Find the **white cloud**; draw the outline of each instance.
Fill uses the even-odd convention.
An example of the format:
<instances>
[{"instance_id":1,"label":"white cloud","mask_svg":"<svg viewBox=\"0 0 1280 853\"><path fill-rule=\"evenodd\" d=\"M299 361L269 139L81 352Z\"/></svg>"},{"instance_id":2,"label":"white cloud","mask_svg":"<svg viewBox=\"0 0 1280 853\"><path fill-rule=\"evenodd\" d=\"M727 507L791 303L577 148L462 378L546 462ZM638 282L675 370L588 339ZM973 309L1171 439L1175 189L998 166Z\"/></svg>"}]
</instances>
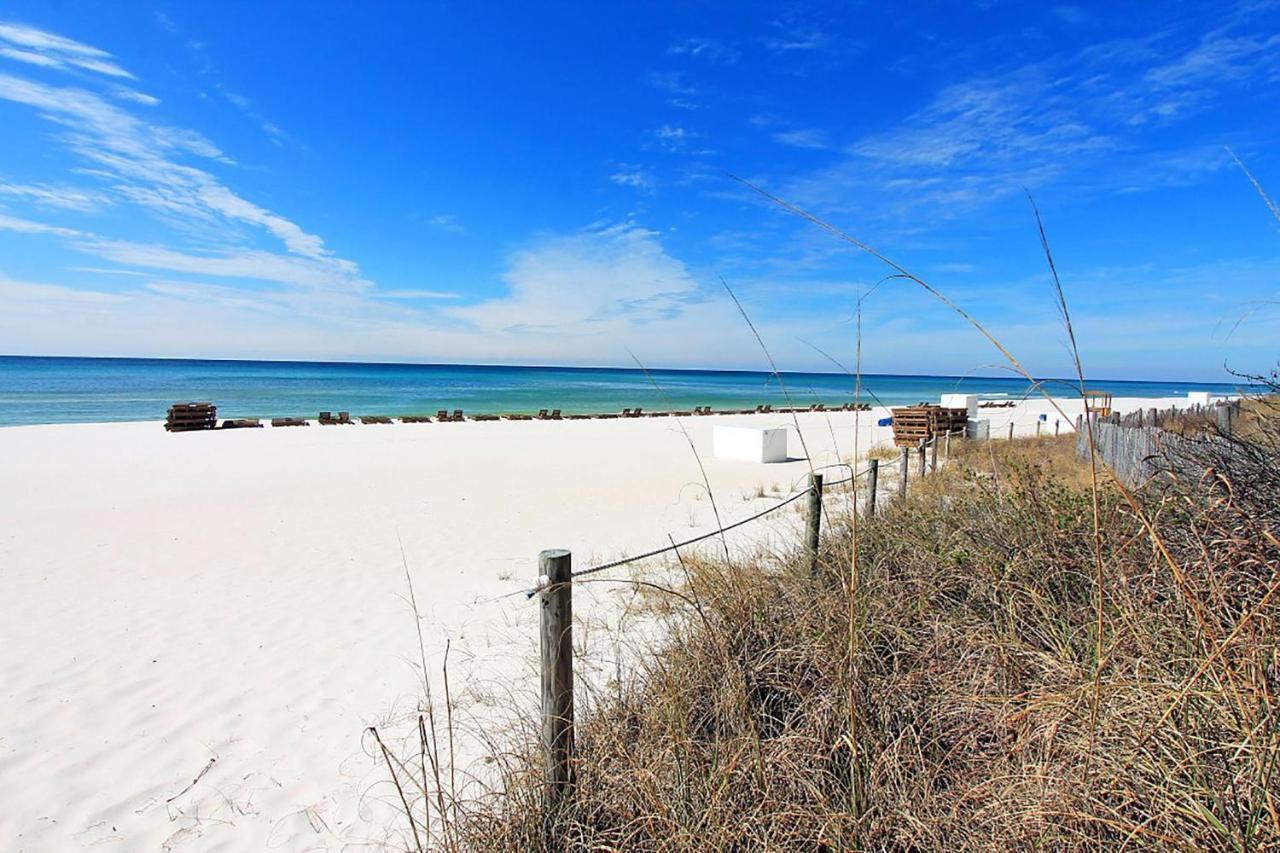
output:
<instances>
[{"instance_id":1,"label":"white cloud","mask_svg":"<svg viewBox=\"0 0 1280 853\"><path fill-rule=\"evenodd\" d=\"M691 96L697 94L697 89L685 81L683 73L676 71L651 72L649 76L650 83L655 87L672 95L685 96Z\"/></svg>"},{"instance_id":2,"label":"white cloud","mask_svg":"<svg viewBox=\"0 0 1280 853\"><path fill-rule=\"evenodd\" d=\"M81 212L91 212L99 209L108 203L107 199L99 192L71 187L37 184L26 185L0 182L0 195L29 200L39 205Z\"/></svg>"},{"instance_id":3,"label":"white cloud","mask_svg":"<svg viewBox=\"0 0 1280 853\"><path fill-rule=\"evenodd\" d=\"M427 219L427 224L442 230L452 233L459 234L466 233L466 227L461 223L456 215L452 214L437 214Z\"/></svg>"},{"instance_id":4,"label":"white cloud","mask_svg":"<svg viewBox=\"0 0 1280 853\"><path fill-rule=\"evenodd\" d=\"M412 289L404 290L379 290L375 295L382 299L405 300L454 300L462 298L462 294L456 292Z\"/></svg>"},{"instance_id":5,"label":"white cloud","mask_svg":"<svg viewBox=\"0 0 1280 853\"><path fill-rule=\"evenodd\" d=\"M65 129L59 138L66 148L89 164L83 171L109 183L105 192L122 201L143 206L187 232L199 234L206 249L196 255L155 246L139 246L93 235L77 243L78 248L127 264L140 257L140 265L180 271L271 280L304 286L364 288L369 284L361 278L357 264L334 256L321 238L280 215L239 196L209 171L182 161L189 156L230 165L231 160L200 133L143 120L121 106L85 89L54 86L0 73L0 98L31 107L42 117ZM242 247L247 233L271 236L283 246L284 254ZM48 195L42 201L53 204L54 196ZM60 236L81 236L68 231ZM59 233L48 229L38 233Z\"/></svg>"},{"instance_id":6,"label":"white cloud","mask_svg":"<svg viewBox=\"0 0 1280 853\"><path fill-rule=\"evenodd\" d=\"M621 164L619 170L609 176L610 181L621 186L626 186L642 190L650 190L655 185L652 176L646 171L637 167Z\"/></svg>"},{"instance_id":7,"label":"white cloud","mask_svg":"<svg viewBox=\"0 0 1280 853\"><path fill-rule=\"evenodd\" d=\"M82 237L82 232L72 229L20 218L11 217L0 213L0 231L7 231L19 233L39 235L50 235L62 237Z\"/></svg>"},{"instance_id":8,"label":"white cloud","mask_svg":"<svg viewBox=\"0 0 1280 853\"><path fill-rule=\"evenodd\" d=\"M116 64L109 53L73 40L16 23L0 22L0 42L8 43L9 47L0 47L0 54L10 59L46 67L66 69L72 67L114 77L133 79L133 75Z\"/></svg>"},{"instance_id":9,"label":"white cloud","mask_svg":"<svg viewBox=\"0 0 1280 853\"><path fill-rule=\"evenodd\" d=\"M774 133L772 137L777 143L799 148L815 150L828 149L830 145L827 135L823 130L811 129L798 129Z\"/></svg>"},{"instance_id":10,"label":"white cloud","mask_svg":"<svg viewBox=\"0 0 1280 853\"><path fill-rule=\"evenodd\" d=\"M695 295L698 287L685 265L665 252L654 233L630 222L569 235L550 237L512 256L505 278L509 295L472 306L454 309L449 313L485 331L559 331L575 336L599 334L616 327L619 321L629 324L669 316Z\"/></svg>"},{"instance_id":11,"label":"white cloud","mask_svg":"<svg viewBox=\"0 0 1280 853\"><path fill-rule=\"evenodd\" d=\"M119 99L151 107L158 106L160 102L159 98L122 86L115 86L110 89L110 93L115 97Z\"/></svg>"},{"instance_id":12,"label":"white cloud","mask_svg":"<svg viewBox=\"0 0 1280 853\"><path fill-rule=\"evenodd\" d=\"M738 51L715 39L698 37L693 37L680 40L670 45L666 51L668 55L679 56L686 56L705 59L714 62L735 62L738 57Z\"/></svg>"},{"instance_id":13,"label":"white cloud","mask_svg":"<svg viewBox=\"0 0 1280 853\"><path fill-rule=\"evenodd\" d=\"M0 274L0 300L12 309L17 307L17 303L64 305L97 305L127 303L133 300L126 295L66 287L64 286L17 281Z\"/></svg>"},{"instance_id":14,"label":"white cloud","mask_svg":"<svg viewBox=\"0 0 1280 853\"><path fill-rule=\"evenodd\" d=\"M653 132L655 136L663 147L670 151L677 151L683 149L687 141L693 135L680 126L664 124Z\"/></svg>"},{"instance_id":15,"label":"white cloud","mask_svg":"<svg viewBox=\"0 0 1280 853\"><path fill-rule=\"evenodd\" d=\"M287 255L252 249L229 250L214 254L192 254L161 246L103 239L80 234L86 238L75 244L80 250L113 262L144 268L239 279L270 281L307 288L358 291L368 290L372 284L358 277L358 269L353 263L329 258L317 259Z\"/></svg>"}]
</instances>

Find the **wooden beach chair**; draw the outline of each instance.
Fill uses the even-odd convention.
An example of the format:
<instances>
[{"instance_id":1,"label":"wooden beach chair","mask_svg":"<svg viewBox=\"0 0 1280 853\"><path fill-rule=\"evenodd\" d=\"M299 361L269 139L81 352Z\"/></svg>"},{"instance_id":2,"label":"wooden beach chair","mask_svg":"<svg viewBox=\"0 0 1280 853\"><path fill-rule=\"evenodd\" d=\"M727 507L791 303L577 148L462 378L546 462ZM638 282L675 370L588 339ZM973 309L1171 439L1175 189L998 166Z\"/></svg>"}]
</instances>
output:
<instances>
[{"instance_id":1,"label":"wooden beach chair","mask_svg":"<svg viewBox=\"0 0 1280 853\"><path fill-rule=\"evenodd\" d=\"M436 417L436 420L440 422L448 422L450 418L447 410L438 410Z\"/></svg>"},{"instance_id":2,"label":"wooden beach chair","mask_svg":"<svg viewBox=\"0 0 1280 853\"><path fill-rule=\"evenodd\" d=\"M544 408L545 409L540 409L535 419L541 420L545 420L549 419L548 410Z\"/></svg>"},{"instance_id":3,"label":"wooden beach chair","mask_svg":"<svg viewBox=\"0 0 1280 853\"><path fill-rule=\"evenodd\" d=\"M365 416L360 416L359 419L362 424L370 425L377 424L391 424L392 422L391 418L387 416L375 415L367 415Z\"/></svg>"},{"instance_id":4,"label":"wooden beach chair","mask_svg":"<svg viewBox=\"0 0 1280 853\"><path fill-rule=\"evenodd\" d=\"M262 428L263 426L259 419L227 419L222 422L221 429L228 429L257 428Z\"/></svg>"},{"instance_id":5,"label":"wooden beach chair","mask_svg":"<svg viewBox=\"0 0 1280 853\"><path fill-rule=\"evenodd\" d=\"M1112 413L1113 396L1110 392L1095 390L1085 390L1084 395L1084 401L1089 412L1096 413L1099 418L1105 418L1110 417Z\"/></svg>"},{"instance_id":6,"label":"wooden beach chair","mask_svg":"<svg viewBox=\"0 0 1280 853\"><path fill-rule=\"evenodd\" d=\"M534 416L522 413L505 413L501 415L501 419L517 421L532 420Z\"/></svg>"},{"instance_id":7,"label":"wooden beach chair","mask_svg":"<svg viewBox=\"0 0 1280 853\"><path fill-rule=\"evenodd\" d=\"M271 420L272 427L309 426L309 421L304 418L286 417L281 418L275 418Z\"/></svg>"},{"instance_id":8,"label":"wooden beach chair","mask_svg":"<svg viewBox=\"0 0 1280 853\"><path fill-rule=\"evenodd\" d=\"M400 417L400 421L405 424L424 423L431 423L431 418L424 415L407 415Z\"/></svg>"},{"instance_id":9,"label":"wooden beach chair","mask_svg":"<svg viewBox=\"0 0 1280 853\"><path fill-rule=\"evenodd\" d=\"M494 414L478 414L470 416L472 421L495 421L499 420L499 416ZM457 418L459 420L463 420L460 414Z\"/></svg>"}]
</instances>

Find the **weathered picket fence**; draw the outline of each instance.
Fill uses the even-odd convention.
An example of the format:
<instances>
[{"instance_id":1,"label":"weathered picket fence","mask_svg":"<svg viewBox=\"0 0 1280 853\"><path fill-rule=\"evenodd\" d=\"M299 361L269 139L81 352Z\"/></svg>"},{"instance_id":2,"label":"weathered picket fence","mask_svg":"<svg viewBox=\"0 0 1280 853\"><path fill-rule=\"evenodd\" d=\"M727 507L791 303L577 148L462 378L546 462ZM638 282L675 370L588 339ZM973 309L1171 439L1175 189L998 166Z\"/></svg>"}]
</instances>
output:
<instances>
[{"instance_id":1,"label":"weathered picket fence","mask_svg":"<svg viewBox=\"0 0 1280 853\"><path fill-rule=\"evenodd\" d=\"M1199 477L1206 470L1204 460L1229 455L1232 448L1230 438L1239 409L1238 404L1226 404L1213 409L1214 432L1189 437L1161 428L1167 419L1177 415L1177 410L1158 411L1154 408L1105 419L1093 418L1092 435L1095 448L1102 462L1112 469L1123 483L1134 488L1148 484L1162 475ZM1089 456L1089 433L1078 420L1076 442L1077 455L1082 459Z\"/></svg>"}]
</instances>

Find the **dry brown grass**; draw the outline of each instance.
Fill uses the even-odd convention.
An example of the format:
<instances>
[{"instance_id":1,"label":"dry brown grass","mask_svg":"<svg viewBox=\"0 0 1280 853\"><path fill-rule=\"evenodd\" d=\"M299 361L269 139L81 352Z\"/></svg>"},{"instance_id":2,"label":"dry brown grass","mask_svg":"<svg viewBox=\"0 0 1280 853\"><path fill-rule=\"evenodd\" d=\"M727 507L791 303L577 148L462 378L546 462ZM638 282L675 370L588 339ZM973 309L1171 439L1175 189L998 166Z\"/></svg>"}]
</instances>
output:
<instances>
[{"instance_id":1,"label":"dry brown grass","mask_svg":"<svg viewBox=\"0 0 1280 853\"><path fill-rule=\"evenodd\" d=\"M1238 511L1241 485L1209 481L1149 499L1143 508L1179 567L1176 579L1124 499L1107 488L1100 496L1108 629L1101 674L1095 668L1096 627L1092 514L1087 468L1075 460L1071 438L953 445L952 464L908 500L861 524L857 661L847 661L849 531L837 528L827 536L822 578L785 559L753 564L691 563L663 645L634 680L618 685L579 722L576 795L556 816L543 813L537 745L529 744L491 793L458 806L457 845L464 849L639 850L1109 848L1123 845L1256 850L1279 846L1280 676L1275 593L1280 546L1260 522ZM849 762L850 693L857 698L860 763ZM854 788L863 792L863 809L851 807ZM866 775L855 787L851 765Z\"/></svg>"}]
</instances>

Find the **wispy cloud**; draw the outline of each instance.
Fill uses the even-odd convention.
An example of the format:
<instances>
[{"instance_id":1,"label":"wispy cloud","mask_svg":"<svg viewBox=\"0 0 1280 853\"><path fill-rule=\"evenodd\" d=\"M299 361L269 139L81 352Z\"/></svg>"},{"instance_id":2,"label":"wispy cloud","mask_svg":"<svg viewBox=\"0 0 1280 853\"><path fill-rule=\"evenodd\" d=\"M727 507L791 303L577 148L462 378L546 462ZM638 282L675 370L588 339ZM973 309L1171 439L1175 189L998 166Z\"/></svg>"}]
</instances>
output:
<instances>
[{"instance_id":1,"label":"wispy cloud","mask_svg":"<svg viewBox=\"0 0 1280 853\"><path fill-rule=\"evenodd\" d=\"M630 187L642 190L651 190L654 186L654 179L649 172L639 167L626 164L620 164L619 169L609 176L610 181L617 185Z\"/></svg>"},{"instance_id":2,"label":"wispy cloud","mask_svg":"<svg viewBox=\"0 0 1280 853\"><path fill-rule=\"evenodd\" d=\"M1184 185L1222 167L1225 160L1219 146L1172 147L1176 138L1153 132L1211 107L1228 88L1280 82L1280 37L1249 33L1247 18L1191 40L1176 37L1165 29L1142 39L1120 39L1094 44L1076 52L949 84L923 105L885 130L865 135L848 146L841 161L792 178L784 188L788 196L809 206L843 209L855 202L862 214L918 218L922 210L947 218L1031 188L1058 186L1071 193L1133 191L1160 186ZM775 141L805 142L808 136L776 132Z\"/></svg>"},{"instance_id":3,"label":"wispy cloud","mask_svg":"<svg viewBox=\"0 0 1280 853\"><path fill-rule=\"evenodd\" d=\"M693 135L683 127L667 123L654 130L653 134L662 147L670 151L682 150Z\"/></svg>"},{"instance_id":4,"label":"wispy cloud","mask_svg":"<svg viewBox=\"0 0 1280 853\"><path fill-rule=\"evenodd\" d=\"M418 289L405 289L403 290L381 290L376 293L379 298L397 300L456 300L462 298L462 294L451 291L445 291Z\"/></svg>"},{"instance_id":5,"label":"wispy cloud","mask_svg":"<svg viewBox=\"0 0 1280 853\"><path fill-rule=\"evenodd\" d=\"M668 95L667 104L680 109L689 110L696 110L699 106L698 102L693 97L698 94L697 88L687 81L683 72L677 71L665 71L663 72L651 72L648 79L651 85Z\"/></svg>"},{"instance_id":6,"label":"wispy cloud","mask_svg":"<svg viewBox=\"0 0 1280 853\"><path fill-rule=\"evenodd\" d=\"M49 68L66 69L74 68L114 77L132 79L133 75L116 64L112 55L104 51L64 37L12 22L0 22L0 56L17 61Z\"/></svg>"},{"instance_id":7,"label":"wispy cloud","mask_svg":"<svg viewBox=\"0 0 1280 853\"><path fill-rule=\"evenodd\" d=\"M50 235L62 237L80 237L83 233L73 229L6 215L0 213L0 231L6 231L25 234L44 235Z\"/></svg>"},{"instance_id":8,"label":"wispy cloud","mask_svg":"<svg viewBox=\"0 0 1280 853\"><path fill-rule=\"evenodd\" d=\"M438 214L430 217L426 220L427 224L439 229L450 233L459 234L466 233L467 229L459 220L457 216L453 214Z\"/></svg>"},{"instance_id":9,"label":"wispy cloud","mask_svg":"<svg viewBox=\"0 0 1280 853\"><path fill-rule=\"evenodd\" d=\"M127 295L48 284L18 281L0 274L0 293L6 304L12 308L17 307L18 303L38 303L58 306L77 305L98 305L128 303L132 298Z\"/></svg>"},{"instance_id":10,"label":"wispy cloud","mask_svg":"<svg viewBox=\"0 0 1280 853\"><path fill-rule=\"evenodd\" d=\"M684 56L703 59L714 62L722 62L731 63L737 61L740 52L717 39L701 37L692 37L676 41L667 48L667 54L674 56Z\"/></svg>"},{"instance_id":11,"label":"wispy cloud","mask_svg":"<svg viewBox=\"0 0 1280 853\"><path fill-rule=\"evenodd\" d=\"M70 187L45 184L19 184L0 182L0 195L28 200L40 206L58 208L81 212L92 212L100 209L110 202L104 194L96 191Z\"/></svg>"},{"instance_id":12,"label":"wispy cloud","mask_svg":"<svg viewBox=\"0 0 1280 853\"><path fill-rule=\"evenodd\" d=\"M207 169L193 162L202 160L230 166L233 161L201 133L154 122L109 99L111 87L103 95L78 86L59 86L0 72L0 99L27 106L60 130L54 138L84 165L80 169L104 183L100 190L71 192L35 185L7 184L6 194L39 203L84 211L91 210L92 199L105 197L144 208L185 233L199 236L200 252L136 243L50 226L30 232L73 238L76 248L116 262L189 273L262 279L308 287L367 289L355 263L336 257L319 237L290 220L239 195ZM59 56L105 61L106 52L42 31L0 25L0 37ZM277 240L283 252L243 246L256 237Z\"/></svg>"},{"instance_id":13,"label":"wispy cloud","mask_svg":"<svg viewBox=\"0 0 1280 853\"><path fill-rule=\"evenodd\" d=\"M490 331L562 330L578 336L597 334L616 327L618 317L630 322L658 319L675 311L697 291L697 284L684 264L666 253L655 232L629 222L547 238L513 256L504 277L509 293L504 297L451 311L452 315Z\"/></svg>"},{"instance_id":14,"label":"wispy cloud","mask_svg":"<svg viewBox=\"0 0 1280 853\"><path fill-rule=\"evenodd\" d=\"M772 134L773 140L781 144L799 148L815 150L827 149L831 147L827 134L821 130L810 128L783 131Z\"/></svg>"},{"instance_id":15,"label":"wispy cloud","mask_svg":"<svg viewBox=\"0 0 1280 853\"><path fill-rule=\"evenodd\" d=\"M673 95L690 96L697 94L697 89L686 81L683 73L676 71L667 71L663 72L650 72L649 81L655 88Z\"/></svg>"}]
</instances>

